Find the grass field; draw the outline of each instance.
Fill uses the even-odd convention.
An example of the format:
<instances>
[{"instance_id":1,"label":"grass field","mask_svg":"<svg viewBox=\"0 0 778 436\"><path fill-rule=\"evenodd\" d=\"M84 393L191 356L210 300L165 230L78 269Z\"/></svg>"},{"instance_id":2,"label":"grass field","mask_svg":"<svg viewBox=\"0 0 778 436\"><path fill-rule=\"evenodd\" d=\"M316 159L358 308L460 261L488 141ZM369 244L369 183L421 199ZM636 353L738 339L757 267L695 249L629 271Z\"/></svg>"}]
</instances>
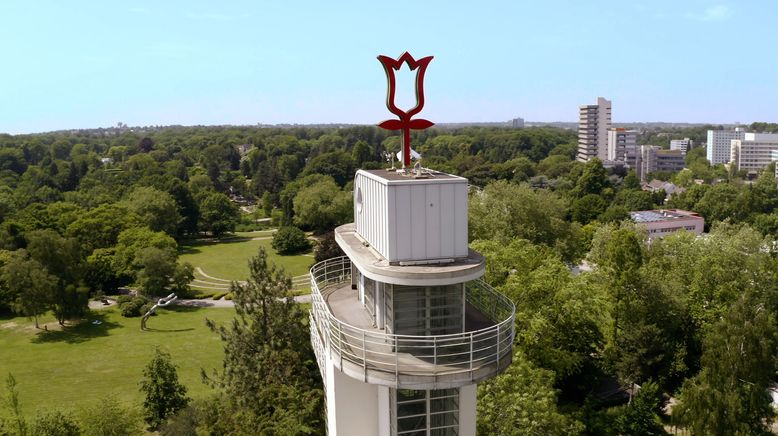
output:
<instances>
[{"instance_id":1,"label":"grass field","mask_svg":"<svg viewBox=\"0 0 778 436\"><path fill-rule=\"evenodd\" d=\"M201 382L200 369L220 368L223 355L222 342L205 325L205 317L223 324L234 316L234 308L189 308L176 306L169 310L163 309L148 321L149 331L140 331L140 318L122 318L115 308L93 311L88 321L62 331L43 332L34 328L32 321L25 318L0 318L0 376L4 381L9 371L16 379L24 413L29 415L46 408L72 409L75 405L91 402L109 394L126 404L140 407L142 400L138 387L143 367L150 361L155 345L170 353L178 369L180 381L188 388L190 396L195 398L207 395L212 390ZM40 321L56 326L52 316L48 316ZM92 319L103 321L100 325L91 324Z\"/></svg>"},{"instance_id":2,"label":"grass field","mask_svg":"<svg viewBox=\"0 0 778 436\"><path fill-rule=\"evenodd\" d=\"M195 268L195 280L190 286L202 295L210 295L227 291L231 280L245 280L249 273L247 261L258 252L259 247L264 247L269 256L269 260L285 269L291 276L298 276L306 274L313 260L311 253L301 255L287 256L282 256L276 253L271 246L271 239L272 231L261 231L259 232L238 232L235 236L216 240L203 239L187 241L182 244L180 260L192 264ZM198 266L202 272L198 271Z\"/></svg>"}]
</instances>

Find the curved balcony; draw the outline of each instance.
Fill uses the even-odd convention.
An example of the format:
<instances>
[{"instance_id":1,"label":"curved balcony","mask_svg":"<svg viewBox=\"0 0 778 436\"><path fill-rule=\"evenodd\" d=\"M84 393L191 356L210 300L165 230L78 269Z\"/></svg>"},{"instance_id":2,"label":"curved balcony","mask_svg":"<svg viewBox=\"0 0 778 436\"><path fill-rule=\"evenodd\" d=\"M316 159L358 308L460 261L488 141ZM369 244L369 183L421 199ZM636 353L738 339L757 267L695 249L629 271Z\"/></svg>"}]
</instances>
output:
<instances>
[{"instance_id":1,"label":"curved balcony","mask_svg":"<svg viewBox=\"0 0 778 436\"><path fill-rule=\"evenodd\" d=\"M351 262L346 256L318 263L310 269L312 294L311 329L312 341L323 375L327 358L331 359L334 367L350 377L369 383L402 388L425 389L442 389L472 384L500 373L510 364L512 355L515 308L511 301L480 280L469 281L465 288L465 332L445 335L416 336L391 334L372 326L372 319L356 298L356 291L351 289Z\"/></svg>"}]
</instances>

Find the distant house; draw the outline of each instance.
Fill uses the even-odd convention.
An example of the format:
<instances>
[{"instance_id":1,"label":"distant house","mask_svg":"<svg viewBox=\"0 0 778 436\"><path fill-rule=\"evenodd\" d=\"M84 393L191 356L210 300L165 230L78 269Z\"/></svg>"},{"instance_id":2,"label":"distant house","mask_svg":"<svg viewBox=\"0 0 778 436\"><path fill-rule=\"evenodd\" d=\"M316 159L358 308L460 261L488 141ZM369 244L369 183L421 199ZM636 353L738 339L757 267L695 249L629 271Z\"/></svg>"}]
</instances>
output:
<instances>
[{"instance_id":1,"label":"distant house","mask_svg":"<svg viewBox=\"0 0 778 436\"><path fill-rule=\"evenodd\" d=\"M242 158L246 156L253 146L252 144L239 144L241 145L236 145L235 147L241 157Z\"/></svg>"},{"instance_id":2,"label":"distant house","mask_svg":"<svg viewBox=\"0 0 778 436\"><path fill-rule=\"evenodd\" d=\"M633 221L647 230L649 239L662 238L670 234L683 230L692 232L699 235L704 231L704 218L694 212L677 209L662 209L660 210L634 211L629 213Z\"/></svg>"},{"instance_id":3,"label":"distant house","mask_svg":"<svg viewBox=\"0 0 778 436\"><path fill-rule=\"evenodd\" d=\"M114 160L112 158L106 157L104 157L100 159L101 164L104 165L109 165L113 164Z\"/></svg>"},{"instance_id":4,"label":"distant house","mask_svg":"<svg viewBox=\"0 0 778 436\"><path fill-rule=\"evenodd\" d=\"M684 192L686 189L669 182L662 181L654 178L651 182L642 184L642 190L652 192L656 192L663 191L666 193L666 197L669 199L672 195Z\"/></svg>"}]
</instances>

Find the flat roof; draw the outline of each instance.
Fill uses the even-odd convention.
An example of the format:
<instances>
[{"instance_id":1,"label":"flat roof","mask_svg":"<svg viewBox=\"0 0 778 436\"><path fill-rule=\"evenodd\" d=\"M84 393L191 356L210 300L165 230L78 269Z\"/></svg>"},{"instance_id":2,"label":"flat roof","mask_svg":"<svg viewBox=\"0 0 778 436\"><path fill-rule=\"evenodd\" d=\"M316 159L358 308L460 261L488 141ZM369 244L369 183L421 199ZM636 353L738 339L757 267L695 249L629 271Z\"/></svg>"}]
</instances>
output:
<instances>
[{"instance_id":1,"label":"flat roof","mask_svg":"<svg viewBox=\"0 0 778 436\"><path fill-rule=\"evenodd\" d=\"M422 173L421 177L417 177L414 171L411 168L407 173L400 169L390 170L392 169L363 170L359 170L358 173L366 173L372 178L395 182L410 182L420 180L428 181L433 180L444 181L466 181L465 178L438 171L425 168L422 168Z\"/></svg>"},{"instance_id":2,"label":"flat roof","mask_svg":"<svg viewBox=\"0 0 778 436\"><path fill-rule=\"evenodd\" d=\"M664 209L661 210L633 211L629 213L633 221L637 223L643 223L667 221L687 219L703 219L698 213L676 209Z\"/></svg>"}]
</instances>

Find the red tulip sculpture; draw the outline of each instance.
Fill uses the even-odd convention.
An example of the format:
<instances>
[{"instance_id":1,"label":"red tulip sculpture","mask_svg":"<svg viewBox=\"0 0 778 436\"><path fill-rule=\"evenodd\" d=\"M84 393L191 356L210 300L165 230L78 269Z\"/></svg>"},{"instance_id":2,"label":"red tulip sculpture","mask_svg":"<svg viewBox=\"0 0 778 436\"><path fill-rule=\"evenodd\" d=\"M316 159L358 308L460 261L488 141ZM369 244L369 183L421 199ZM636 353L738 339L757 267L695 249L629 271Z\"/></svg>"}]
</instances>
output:
<instances>
[{"instance_id":1,"label":"red tulip sculpture","mask_svg":"<svg viewBox=\"0 0 778 436\"><path fill-rule=\"evenodd\" d=\"M425 72L433 56L426 57L416 60L406 51L396 60L383 55L377 57L384 68L388 83L386 104L389 111L398 116L398 120L392 119L381 122L378 126L388 130L402 130L403 134L402 162L403 168L410 167L411 163L410 129L419 130L431 127L435 124L425 119L411 119L422 110L425 102L423 85ZM412 109L405 111L398 108L395 103L396 83L395 74L402 66L406 62L411 71L418 69L415 82L416 104Z\"/></svg>"}]
</instances>

